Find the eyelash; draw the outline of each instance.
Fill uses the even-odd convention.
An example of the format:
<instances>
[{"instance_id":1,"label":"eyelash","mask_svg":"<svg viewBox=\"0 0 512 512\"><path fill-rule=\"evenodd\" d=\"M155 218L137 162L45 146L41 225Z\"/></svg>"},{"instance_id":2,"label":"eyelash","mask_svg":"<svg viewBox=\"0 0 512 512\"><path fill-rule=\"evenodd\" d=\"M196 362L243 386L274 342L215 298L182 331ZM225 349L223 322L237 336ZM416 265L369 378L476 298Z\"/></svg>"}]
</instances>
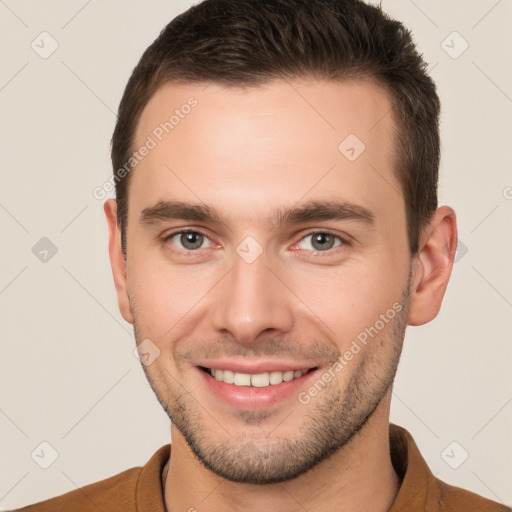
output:
<instances>
[{"instance_id":1,"label":"eyelash","mask_svg":"<svg viewBox=\"0 0 512 512\"><path fill-rule=\"evenodd\" d=\"M333 253L343 249L351 245L350 241L346 238L339 235L328 230L318 230L314 231L311 231L302 236L298 242L292 245L296 246L305 239L311 236L321 234L332 236L341 242L338 246L323 251L314 250L310 252L315 252L315 257L319 257L332 256ZM200 234L211 242L211 241L207 234L198 229L181 229L165 235L162 239L162 243L165 245L173 238L177 235L190 233L195 234ZM174 250L173 248L173 252L178 252L182 254L185 254L189 257L194 257L199 253L200 249L192 250L180 249Z\"/></svg>"}]
</instances>

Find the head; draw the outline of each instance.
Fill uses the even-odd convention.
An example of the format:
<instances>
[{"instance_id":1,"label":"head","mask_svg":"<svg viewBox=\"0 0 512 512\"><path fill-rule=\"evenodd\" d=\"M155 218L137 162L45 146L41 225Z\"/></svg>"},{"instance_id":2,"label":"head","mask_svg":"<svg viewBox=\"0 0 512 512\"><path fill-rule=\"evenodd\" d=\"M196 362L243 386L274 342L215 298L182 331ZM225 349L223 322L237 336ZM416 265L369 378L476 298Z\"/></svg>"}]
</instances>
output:
<instances>
[{"instance_id":1,"label":"head","mask_svg":"<svg viewBox=\"0 0 512 512\"><path fill-rule=\"evenodd\" d=\"M295 478L345 446L377 414L384 418L407 324L419 325L436 317L450 272L457 237L453 210L436 207L439 158L439 99L408 31L377 8L355 0L206 0L174 19L146 51L133 72L122 99L111 148L117 199L104 205L110 229L110 252L121 312L134 326L137 343L146 343L158 357L143 366L153 390L191 450L208 469L235 482L270 483ZM248 374L257 374L255 388L226 383L234 370L244 384ZM276 383L296 370L293 381Z\"/></svg>"}]
</instances>

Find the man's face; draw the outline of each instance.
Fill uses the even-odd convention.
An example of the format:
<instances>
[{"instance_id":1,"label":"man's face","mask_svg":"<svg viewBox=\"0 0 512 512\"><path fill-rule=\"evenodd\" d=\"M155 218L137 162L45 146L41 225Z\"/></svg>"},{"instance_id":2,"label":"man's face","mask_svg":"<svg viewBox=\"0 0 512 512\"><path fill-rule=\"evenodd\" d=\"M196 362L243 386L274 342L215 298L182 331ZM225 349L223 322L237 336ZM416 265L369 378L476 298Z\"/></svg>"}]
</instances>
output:
<instances>
[{"instance_id":1,"label":"man's face","mask_svg":"<svg viewBox=\"0 0 512 512\"><path fill-rule=\"evenodd\" d=\"M137 148L151 137L157 144L132 172L127 230L127 295L131 309L124 317L134 322L137 344L149 339L161 352L144 370L156 395L188 444L207 468L230 480L257 483L281 481L298 476L345 444L375 410L390 388L399 359L407 318L411 262L408 246L404 200L394 172L394 127L387 95L377 86L368 82L275 81L256 88L237 89L214 85L166 85L160 88L145 108L137 128ZM157 129L178 108L179 120L168 134ZM182 109L192 96L198 105Z\"/></svg>"}]
</instances>

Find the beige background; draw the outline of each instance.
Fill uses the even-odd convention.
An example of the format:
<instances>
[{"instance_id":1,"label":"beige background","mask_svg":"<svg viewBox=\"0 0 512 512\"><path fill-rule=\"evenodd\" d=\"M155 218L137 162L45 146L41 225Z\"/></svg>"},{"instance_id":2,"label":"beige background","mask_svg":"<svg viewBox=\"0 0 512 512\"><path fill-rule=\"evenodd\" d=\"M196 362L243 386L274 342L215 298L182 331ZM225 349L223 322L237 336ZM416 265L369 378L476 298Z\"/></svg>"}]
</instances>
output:
<instances>
[{"instance_id":1,"label":"beige background","mask_svg":"<svg viewBox=\"0 0 512 512\"><path fill-rule=\"evenodd\" d=\"M157 448L169 442L169 421L152 393L135 356L132 329L119 315L107 255L107 234L100 201L91 192L110 175L109 146L117 106L131 69L168 20L192 4L188 1L109 1L91 0L45 1L0 0L1 67L0 72L0 176L0 305L2 344L0 363L0 508L4 510L57 495L146 462ZM459 219L459 236L467 251L460 251L440 317L427 326L409 329L394 392L391 420L411 430L433 472L442 479L512 506L512 343L512 245L510 228L512 215L512 87L511 0L462 1L384 0L384 9L410 26L437 82L443 105L442 123L443 151L440 203L454 206ZM42 237L48 237L59 251L42 263L31 250ZM50 461L52 450L43 441L49 443L60 455L48 469L42 469L30 455L35 449ZM60 46L45 60L30 47L33 40L39 52L51 50L52 39L38 34L46 30ZM450 468L463 458L465 449L470 457L457 469ZM470 46L456 58L466 43Z\"/></svg>"}]
</instances>

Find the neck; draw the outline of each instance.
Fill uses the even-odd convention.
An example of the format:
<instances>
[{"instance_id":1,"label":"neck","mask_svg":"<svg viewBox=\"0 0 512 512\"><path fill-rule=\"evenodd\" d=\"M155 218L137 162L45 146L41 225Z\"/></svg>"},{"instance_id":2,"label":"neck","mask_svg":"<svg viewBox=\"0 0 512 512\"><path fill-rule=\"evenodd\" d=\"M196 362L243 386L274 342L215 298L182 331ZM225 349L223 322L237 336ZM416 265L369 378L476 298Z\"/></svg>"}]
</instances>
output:
<instances>
[{"instance_id":1,"label":"neck","mask_svg":"<svg viewBox=\"0 0 512 512\"><path fill-rule=\"evenodd\" d=\"M165 503L169 512L184 510L213 510L255 512L266 508L277 511L298 512L358 512L370 510L377 512L389 511L401 484L391 463L389 440L389 409L391 394L390 390L367 422L351 440L330 457L304 474L292 480L278 484L256 485L235 483L219 477L208 470L195 458L179 431L172 425L172 454L165 472Z\"/></svg>"}]
</instances>

